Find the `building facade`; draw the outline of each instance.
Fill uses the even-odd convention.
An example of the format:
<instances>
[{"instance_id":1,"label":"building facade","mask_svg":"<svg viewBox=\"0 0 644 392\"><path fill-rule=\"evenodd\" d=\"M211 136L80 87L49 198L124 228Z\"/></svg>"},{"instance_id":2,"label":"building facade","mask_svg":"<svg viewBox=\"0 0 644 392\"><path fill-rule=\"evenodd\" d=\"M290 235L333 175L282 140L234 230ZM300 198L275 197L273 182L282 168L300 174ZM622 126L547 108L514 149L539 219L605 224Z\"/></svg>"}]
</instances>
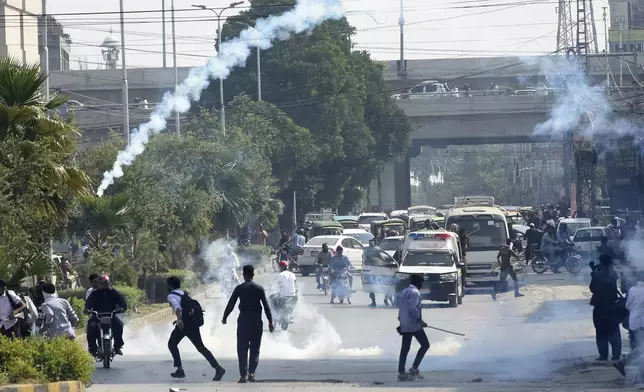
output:
<instances>
[{"instance_id":1,"label":"building facade","mask_svg":"<svg viewBox=\"0 0 644 392\"><path fill-rule=\"evenodd\" d=\"M72 42L69 35L65 34L62 26L53 16L49 16L47 27L48 32L47 39L48 39L49 67L50 71L65 71L70 70L70 66L71 46ZM38 43L41 55L41 59L44 64L43 38L44 27L40 18L39 25Z\"/></svg>"},{"instance_id":2,"label":"building facade","mask_svg":"<svg viewBox=\"0 0 644 392\"><path fill-rule=\"evenodd\" d=\"M38 42L38 22L41 12L41 0L0 0L0 58L13 57L25 63L34 64L40 63L40 56Z\"/></svg>"},{"instance_id":3,"label":"building facade","mask_svg":"<svg viewBox=\"0 0 644 392\"><path fill-rule=\"evenodd\" d=\"M633 0L629 1L615 0L610 0L610 19L609 42L609 51L613 53L626 52L642 52L644 49L644 0Z\"/></svg>"}]
</instances>

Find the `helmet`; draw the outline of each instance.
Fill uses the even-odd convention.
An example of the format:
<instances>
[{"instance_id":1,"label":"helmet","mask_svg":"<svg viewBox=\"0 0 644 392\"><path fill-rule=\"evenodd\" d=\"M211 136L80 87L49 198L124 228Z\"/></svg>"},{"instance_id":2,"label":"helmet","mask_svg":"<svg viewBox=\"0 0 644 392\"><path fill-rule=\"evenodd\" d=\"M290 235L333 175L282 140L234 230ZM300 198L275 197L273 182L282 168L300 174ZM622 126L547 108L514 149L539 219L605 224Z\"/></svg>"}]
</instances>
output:
<instances>
[{"instance_id":1,"label":"helmet","mask_svg":"<svg viewBox=\"0 0 644 392\"><path fill-rule=\"evenodd\" d=\"M458 231L458 225L454 223L452 223L449 228L450 228L450 231Z\"/></svg>"},{"instance_id":2,"label":"helmet","mask_svg":"<svg viewBox=\"0 0 644 392\"><path fill-rule=\"evenodd\" d=\"M108 275L100 275L97 279L97 283L105 283L109 284L110 283L110 279Z\"/></svg>"},{"instance_id":3,"label":"helmet","mask_svg":"<svg viewBox=\"0 0 644 392\"><path fill-rule=\"evenodd\" d=\"M284 260L283 260L279 262L279 266L281 267L288 268L288 262Z\"/></svg>"},{"instance_id":4,"label":"helmet","mask_svg":"<svg viewBox=\"0 0 644 392\"><path fill-rule=\"evenodd\" d=\"M299 229L295 232L300 235L304 235L304 231L303 229Z\"/></svg>"}]
</instances>

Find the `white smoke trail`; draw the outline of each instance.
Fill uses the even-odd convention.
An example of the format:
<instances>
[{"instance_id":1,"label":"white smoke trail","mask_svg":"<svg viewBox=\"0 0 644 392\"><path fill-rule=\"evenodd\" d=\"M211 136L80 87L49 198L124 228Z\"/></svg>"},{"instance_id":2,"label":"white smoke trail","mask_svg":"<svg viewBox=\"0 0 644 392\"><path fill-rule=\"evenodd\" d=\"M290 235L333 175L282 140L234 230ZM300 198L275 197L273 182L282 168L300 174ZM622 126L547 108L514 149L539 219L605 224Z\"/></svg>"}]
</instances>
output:
<instances>
[{"instance_id":1,"label":"white smoke trail","mask_svg":"<svg viewBox=\"0 0 644 392\"><path fill-rule=\"evenodd\" d=\"M242 31L239 36L221 44L219 56L210 58L205 66L192 69L188 77L177 88L174 93L166 92L161 103L157 105L148 122L140 125L138 129L134 129L130 143L125 150L119 152L111 170L106 172L96 194L102 196L106 189L118 178L123 176L123 167L132 165L138 155L142 154L151 136L166 129L167 121L174 111L185 114L191 107L191 102L199 99L203 90L207 88L211 79L224 79L228 77L232 68L244 65L251 52L251 48L259 46L263 50L270 49L272 40L287 40L292 33L300 33L311 29L327 20L336 20L342 18L344 13L340 0L297 0L295 7L281 15L258 19L254 28L250 27Z\"/></svg>"}]
</instances>

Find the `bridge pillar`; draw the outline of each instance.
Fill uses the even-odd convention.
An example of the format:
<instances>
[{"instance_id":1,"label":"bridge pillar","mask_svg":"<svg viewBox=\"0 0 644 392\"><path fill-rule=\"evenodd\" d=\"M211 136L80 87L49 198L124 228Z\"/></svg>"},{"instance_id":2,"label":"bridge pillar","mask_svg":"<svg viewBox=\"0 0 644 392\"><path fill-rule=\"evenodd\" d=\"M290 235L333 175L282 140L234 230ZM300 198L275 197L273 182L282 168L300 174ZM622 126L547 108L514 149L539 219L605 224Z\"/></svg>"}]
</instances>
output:
<instances>
[{"instance_id":1,"label":"bridge pillar","mask_svg":"<svg viewBox=\"0 0 644 392\"><path fill-rule=\"evenodd\" d=\"M399 209L405 209L410 206L411 200L410 165L410 158L408 154L394 159L385 165L382 171L372 182L368 190L367 201L367 209L371 211L380 211L389 212Z\"/></svg>"}]
</instances>

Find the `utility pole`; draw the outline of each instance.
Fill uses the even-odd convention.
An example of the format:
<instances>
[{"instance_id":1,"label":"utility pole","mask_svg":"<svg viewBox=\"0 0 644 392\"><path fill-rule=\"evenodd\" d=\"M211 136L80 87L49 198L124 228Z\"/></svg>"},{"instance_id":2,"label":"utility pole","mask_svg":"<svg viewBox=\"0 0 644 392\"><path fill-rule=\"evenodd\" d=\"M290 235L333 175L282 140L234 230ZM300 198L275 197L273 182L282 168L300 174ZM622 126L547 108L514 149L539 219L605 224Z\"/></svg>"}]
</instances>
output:
<instances>
[{"instance_id":1,"label":"utility pole","mask_svg":"<svg viewBox=\"0 0 644 392\"><path fill-rule=\"evenodd\" d=\"M120 14L121 36L121 42L122 78L123 82L122 87L123 111L123 123L124 131L126 135L127 144L130 145L130 136L129 113L129 100L128 87L126 63L125 41L124 22L124 0L120 0Z\"/></svg>"},{"instance_id":2,"label":"utility pole","mask_svg":"<svg viewBox=\"0 0 644 392\"><path fill-rule=\"evenodd\" d=\"M262 91L261 70L261 50L258 44L256 51L257 49L257 81L258 97L258 101L262 101Z\"/></svg>"},{"instance_id":3,"label":"utility pole","mask_svg":"<svg viewBox=\"0 0 644 392\"><path fill-rule=\"evenodd\" d=\"M624 18L622 15L620 18L620 34L619 38L620 58L620 74L619 78L620 82L619 86L621 87L623 84L623 51L623 30Z\"/></svg>"},{"instance_id":4,"label":"utility pole","mask_svg":"<svg viewBox=\"0 0 644 392\"><path fill-rule=\"evenodd\" d=\"M603 18L605 37L605 46L604 53L605 51L606 69L606 82L607 90L609 93L610 89L610 77L609 79L610 71L609 58L608 54L609 50L609 46L608 42L609 40L607 24L607 7L602 7L603 11Z\"/></svg>"},{"instance_id":5,"label":"utility pole","mask_svg":"<svg viewBox=\"0 0 644 392\"><path fill-rule=\"evenodd\" d=\"M174 79L175 85L175 91L178 91L178 81L177 58L176 41L175 18L175 11L174 0L171 0L171 12L172 34L173 56ZM176 131L177 135L180 135L180 116L179 112L175 110L175 123Z\"/></svg>"},{"instance_id":6,"label":"utility pole","mask_svg":"<svg viewBox=\"0 0 644 392\"><path fill-rule=\"evenodd\" d=\"M166 21L165 6L166 0L161 0L162 4L162 41L163 63L163 68L167 68L167 61L166 56L167 58L166 37Z\"/></svg>"},{"instance_id":7,"label":"utility pole","mask_svg":"<svg viewBox=\"0 0 644 392\"><path fill-rule=\"evenodd\" d=\"M400 63L398 67L398 76L406 76L407 72L405 61L404 44L404 23L405 25L404 16L404 0L400 0L400 15L399 19L400 33Z\"/></svg>"},{"instance_id":8,"label":"utility pole","mask_svg":"<svg viewBox=\"0 0 644 392\"><path fill-rule=\"evenodd\" d=\"M42 0L42 5L43 27L44 32L43 35L43 52L44 72L46 76L44 88L45 92L45 98L48 103L50 98L49 89L49 74L50 70L49 63L48 38L48 19L47 12L46 8L47 0Z\"/></svg>"}]
</instances>

